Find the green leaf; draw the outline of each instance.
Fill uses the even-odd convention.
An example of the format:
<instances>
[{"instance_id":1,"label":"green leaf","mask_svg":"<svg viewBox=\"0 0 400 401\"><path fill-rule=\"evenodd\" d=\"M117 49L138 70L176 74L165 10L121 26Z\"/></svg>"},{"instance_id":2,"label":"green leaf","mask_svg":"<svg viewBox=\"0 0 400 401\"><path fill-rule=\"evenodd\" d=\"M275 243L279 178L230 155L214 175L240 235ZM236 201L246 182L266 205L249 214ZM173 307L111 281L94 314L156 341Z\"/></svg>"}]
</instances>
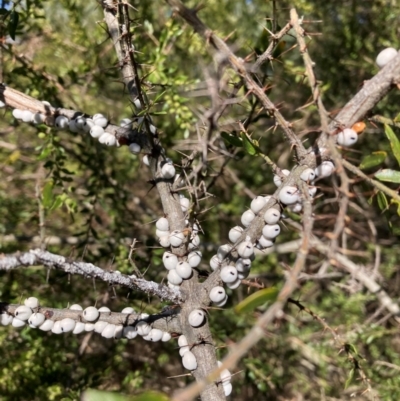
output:
<instances>
[{"instance_id":1,"label":"green leaf","mask_svg":"<svg viewBox=\"0 0 400 401\"><path fill-rule=\"evenodd\" d=\"M387 156L387 153L384 151L377 151L365 157L364 157L359 166L360 170L368 169L377 166L383 162Z\"/></svg>"},{"instance_id":2,"label":"green leaf","mask_svg":"<svg viewBox=\"0 0 400 401\"><path fill-rule=\"evenodd\" d=\"M390 126L386 124L384 125L385 133L390 142L391 147L394 155L400 166L400 142Z\"/></svg>"},{"instance_id":3,"label":"green leaf","mask_svg":"<svg viewBox=\"0 0 400 401\"><path fill-rule=\"evenodd\" d=\"M383 192L379 191L377 194L377 199L379 208L382 210L386 210L388 207L388 202L386 196Z\"/></svg>"},{"instance_id":4,"label":"green leaf","mask_svg":"<svg viewBox=\"0 0 400 401\"><path fill-rule=\"evenodd\" d=\"M101 391L89 389L82 394L81 401L167 401L170 399L166 395L158 392L149 391L142 394L138 396L125 396L117 393Z\"/></svg>"},{"instance_id":5,"label":"green leaf","mask_svg":"<svg viewBox=\"0 0 400 401\"><path fill-rule=\"evenodd\" d=\"M54 185L52 181L48 182L47 182L44 187L42 193L42 203L44 208L49 208L52 206L54 198L53 195L53 185Z\"/></svg>"},{"instance_id":6,"label":"green leaf","mask_svg":"<svg viewBox=\"0 0 400 401\"><path fill-rule=\"evenodd\" d=\"M10 15L10 19L8 25L8 31L12 39L15 40L15 36L18 25L19 17L19 13L13 10Z\"/></svg>"},{"instance_id":7,"label":"green leaf","mask_svg":"<svg viewBox=\"0 0 400 401\"><path fill-rule=\"evenodd\" d=\"M355 371L354 368L352 368L349 373L348 377L345 383L345 389L347 389L350 385L353 380Z\"/></svg>"},{"instance_id":8,"label":"green leaf","mask_svg":"<svg viewBox=\"0 0 400 401\"><path fill-rule=\"evenodd\" d=\"M376 173L375 172L375 177L380 180L382 181L396 183L400 183L400 171L397 171L389 169L383 169Z\"/></svg>"},{"instance_id":9,"label":"green leaf","mask_svg":"<svg viewBox=\"0 0 400 401\"><path fill-rule=\"evenodd\" d=\"M241 139L237 137L232 135L225 132L221 132L221 137L228 143L233 146L238 147L242 147L243 145L243 143Z\"/></svg>"},{"instance_id":10,"label":"green leaf","mask_svg":"<svg viewBox=\"0 0 400 401\"><path fill-rule=\"evenodd\" d=\"M275 287L271 287L256 292L245 299L238 304L234 309L236 314L250 312L256 308L262 305L268 301L274 301L277 297L279 290Z\"/></svg>"},{"instance_id":11,"label":"green leaf","mask_svg":"<svg viewBox=\"0 0 400 401\"><path fill-rule=\"evenodd\" d=\"M241 132L241 136L243 144L243 146L248 154L252 155L256 155L261 152L260 151L257 141L250 138L248 136L245 132Z\"/></svg>"}]
</instances>

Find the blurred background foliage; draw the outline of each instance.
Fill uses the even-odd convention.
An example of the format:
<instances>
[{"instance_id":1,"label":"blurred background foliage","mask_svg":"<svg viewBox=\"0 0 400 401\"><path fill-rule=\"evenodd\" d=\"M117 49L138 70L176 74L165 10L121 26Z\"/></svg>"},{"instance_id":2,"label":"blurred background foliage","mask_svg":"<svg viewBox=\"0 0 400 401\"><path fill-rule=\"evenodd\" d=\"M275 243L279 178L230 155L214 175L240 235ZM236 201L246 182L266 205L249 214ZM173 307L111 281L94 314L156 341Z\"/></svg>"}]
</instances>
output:
<instances>
[{"instance_id":1,"label":"blurred background foliage","mask_svg":"<svg viewBox=\"0 0 400 401\"><path fill-rule=\"evenodd\" d=\"M166 280L152 222L162 215L161 204L140 157L130 154L127 148L104 148L90 137L20 123L4 110L0 122L0 252L8 253L40 246L40 210L44 207L46 244L49 251L94 263L106 269L130 273L136 268L150 280ZM310 255L306 273L312 278L304 279L295 297L337 331L340 342L313 317L290 303L279 321L265 333L265 340L253 348L238 367L231 399L306 400L371 399L391 400L400 399L400 343L397 324L362 286L315 251ZM132 115L132 109L120 78L113 46L107 35L100 6L93 0L57 1L30 0L6 6L1 15L1 78L7 85L52 104L86 112L106 114L113 122ZM133 395L150 388L168 394L192 380L185 377L167 379L184 372L174 343L150 344L140 339L112 341L93 335L51 335L36 330L1 327L2 357L0 361L0 400L77 400L84 389L91 388ZM206 130L205 112L213 106L208 92L209 78L217 78L221 97L226 99L240 80L228 69L218 69L201 39L179 19L175 19L166 3L130 1L134 41L148 99L159 99L150 111L169 155L179 168L182 156L199 147L199 134ZM386 46L398 47L400 10L397 0L348 1L295 0L298 15L303 14L309 49L329 112L338 111L377 70L373 59ZM238 224L253 195L273 193L272 173L261 158L253 157L223 141L216 130L210 137L209 165L196 177L198 187L203 181L207 192L194 206L191 217L199 220L202 227L203 268L208 269L208 261L218 245L227 242L228 229ZM347 254L371 273L396 301L399 296L399 220L396 207L377 202L375 190L354 179L352 200L342 244ZM105 305L117 311L128 305L150 313L161 310L159 300L89 280L39 268L0 273L0 300L13 303L36 295L44 306L64 308L73 303ZM255 0L208 0L199 17L229 42L235 53L251 63L268 47L269 31L277 31L288 22L290 2ZM308 146L313 143L319 124L316 108L308 104L311 98L300 54L294 47L296 38L287 34L274 53L275 59L262 67L257 77ZM239 101L226 108L219 122L221 132L239 133L238 120L244 123L264 152L284 169L293 166L293 154L269 115L262 111L254 98L242 89L237 94ZM243 285L231 294L226 310L210 312L211 325L220 358L247 332L266 305L257 308L253 313L235 314L233 307L256 289ZM286 267L294 261L294 253L273 253L257 258L250 279L263 286L282 286ZM335 178L318 183L322 194L315 202L316 221L314 234L324 240L335 223L338 208ZM377 150L391 151L382 126L367 121L367 129L354 149L345 154L357 166L363 157ZM394 90L371 113L393 118L399 113L399 92ZM366 387L356 371L352 380L352 353L345 352L340 344L351 343L373 390L363 394ZM300 236L287 224L277 243L292 241ZM9 37L12 9L19 17L14 40ZM380 166L395 168L395 159L389 155ZM313 279L313 275L320 273L337 273L333 278ZM131 259L129 253L133 238L139 241Z\"/></svg>"}]
</instances>

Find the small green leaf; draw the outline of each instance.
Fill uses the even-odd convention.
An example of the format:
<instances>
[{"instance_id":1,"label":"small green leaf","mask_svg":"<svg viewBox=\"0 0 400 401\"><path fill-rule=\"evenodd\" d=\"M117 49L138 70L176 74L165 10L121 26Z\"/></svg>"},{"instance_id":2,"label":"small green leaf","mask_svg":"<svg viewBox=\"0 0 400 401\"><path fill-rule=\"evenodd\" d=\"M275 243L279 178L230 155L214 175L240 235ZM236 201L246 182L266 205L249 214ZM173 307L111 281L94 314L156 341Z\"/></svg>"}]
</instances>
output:
<instances>
[{"instance_id":1,"label":"small green leaf","mask_svg":"<svg viewBox=\"0 0 400 401\"><path fill-rule=\"evenodd\" d=\"M377 199L378 205L381 210L387 210L388 206L388 202L386 196L383 192L379 191L377 194Z\"/></svg>"},{"instance_id":2,"label":"small green leaf","mask_svg":"<svg viewBox=\"0 0 400 401\"><path fill-rule=\"evenodd\" d=\"M50 211L58 209L63 204L65 199L65 195L63 194L56 196L56 197L53 203L49 209Z\"/></svg>"},{"instance_id":3,"label":"small green leaf","mask_svg":"<svg viewBox=\"0 0 400 401\"><path fill-rule=\"evenodd\" d=\"M368 169L379 165L384 161L387 156L387 153L383 151L377 151L365 157L364 157L359 166L360 170Z\"/></svg>"},{"instance_id":4,"label":"small green leaf","mask_svg":"<svg viewBox=\"0 0 400 401\"><path fill-rule=\"evenodd\" d=\"M53 196L53 182L51 181L49 182L47 182L44 187L42 193L42 203L44 208L49 208L52 206L54 197Z\"/></svg>"},{"instance_id":5,"label":"small green leaf","mask_svg":"<svg viewBox=\"0 0 400 401\"><path fill-rule=\"evenodd\" d=\"M237 147L242 147L243 145L243 143L241 139L237 137L232 135L225 132L221 132L221 137L227 142L231 145Z\"/></svg>"},{"instance_id":6,"label":"small green leaf","mask_svg":"<svg viewBox=\"0 0 400 401\"><path fill-rule=\"evenodd\" d=\"M278 289L275 287L271 287L256 292L245 299L238 304L234 309L236 314L250 312L256 308L262 305L268 301L274 301L279 293Z\"/></svg>"},{"instance_id":7,"label":"small green leaf","mask_svg":"<svg viewBox=\"0 0 400 401\"><path fill-rule=\"evenodd\" d=\"M375 172L375 177L380 180L382 181L396 183L400 183L400 171L397 171L389 169L383 169L376 173Z\"/></svg>"},{"instance_id":8,"label":"small green leaf","mask_svg":"<svg viewBox=\"0 0 400 401\"><path fill-rule=\"evenodd\" d=\"M348 377L345 383L345 389L347 389L350 385L353 380L355 371L354 368L352 368L349 373Z\"/></svg>"},{"instance_id":9,"label":"small green leaf","mask_svg":"<svg viewBox=\"0 0 400 401\"><path fill-rule=\"evenodd\" d=\"M400 142L390 126L386 124L384 125L385 133L390 142L391 147L394 155L400 166Z\"/></svg>"},{"instance_id":10,"label":"small green leaf","mask_svg":"<svg viewBox=\"0 0 400 401\"><path fill-rule=\"evenodd\" d=\"M117 393L111 392L101 391L89 389L82 394L81 401L167 401L170 399L166 395L158 392L149 391L142 394L138 396L125 396Z\"/></svg>"},{"instance_id":11,"label":"small green leaf","mask_svg":"<svg viewBox=\"0 0 400 401\"><path fill-rule=\"evenodd\" d=\"M12 11L10 15L10 19L8 25L8 31L12 39L15 40L15 36L16 32L18 26L19 16L18 12L14 11Z\"/></svg>"},{"instance_id":12,"label":"small green leaf","mask_svg":"<svg viewBox=\"0 0 400 401\"><path fill-rule=\"evenodd\" d=\"M243 146L247 153L254 156L260 153L259 147L257 141L250 138L248 136L245 132L241 132L241 136L243 144Z\"/></svg>"}]
</instances>

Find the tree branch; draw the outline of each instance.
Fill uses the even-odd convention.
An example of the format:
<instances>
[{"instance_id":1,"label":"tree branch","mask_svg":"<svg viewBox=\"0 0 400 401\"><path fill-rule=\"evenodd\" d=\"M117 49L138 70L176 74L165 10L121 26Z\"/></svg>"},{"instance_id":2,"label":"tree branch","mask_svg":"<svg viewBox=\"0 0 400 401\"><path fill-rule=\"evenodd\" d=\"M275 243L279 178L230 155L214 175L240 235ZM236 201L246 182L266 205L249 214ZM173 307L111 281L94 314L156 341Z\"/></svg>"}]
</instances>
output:
<instances>
[{"instance_id":1,"label":"tree branch","mask_svg":"<svg viewBox=\"0 0 400 401\"><path fill-rule=\"evenodd\" d=\"M51 308L39 305L41 306L32 310L36 313L39 312L45 315L46 320L59 321L65 318L69 318L74 320L77 322L90 323L94 323L98 321L103 321L111 324L127 326L135 326L138 322L143 321L156 328L166 332L180 334L181 330L179 315L180 311L181 310L172 308L166 311L143 318L137 313L130 313L130 314L114 312L100 312L99 318L94 321L86 321L81 311L77 310ZM14 316L16 310L21 304L9 304L4 302L0 302L0 314L6 313Z\"/></svg>"},{"instance_id":2,"label":"tree branch","mask_svg":"<svg viewBox=\"0 0 400 401\"><path fill-rule=\"evenodd\" d=\"M37 265L41 265L63 271L70 274L77 274L86 277L90 277L98 279L113 285L120 285L129 289L142 291L150 295L154 295L163 300L167 300L177 304L182 302L182 295L180 291L176 289L172 289L160 284L132 276L128 276L117 272L107 272L100 268L90 263L71 261L63 256L54 254L39 249L35 249L24 253L18 253L11 255L0 255L0 270L8 271L23 266L28 267Z\"/></svg>"}]
</instances>

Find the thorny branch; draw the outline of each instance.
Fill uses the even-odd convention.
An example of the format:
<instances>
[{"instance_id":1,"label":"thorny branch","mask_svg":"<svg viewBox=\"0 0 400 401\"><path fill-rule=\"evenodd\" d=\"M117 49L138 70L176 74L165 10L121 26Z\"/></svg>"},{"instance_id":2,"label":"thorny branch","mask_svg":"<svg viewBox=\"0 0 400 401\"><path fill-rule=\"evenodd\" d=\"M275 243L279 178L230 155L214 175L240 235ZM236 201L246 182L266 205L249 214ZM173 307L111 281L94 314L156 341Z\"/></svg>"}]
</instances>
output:
<instances>
[{"instance_id":1,"label":"thorny branch","mask_svg":"<svg viewBox=\"0 0 400 401\"><path fill-rule=\"evenodd\" d=\"M154 328L171 333L175 333L179 334L181 331L179 315L179 308L175 309L172 308L167 311L156 314L154 314L142 319L141 314L133 313L128 314L113 312L101 312L97 320L95 321L103 321L111 324L127 326L135 326L138 322L143 321L149 324ZM84 323L93 323L93 321L86 321L82 312L77 310L51 308L39 305L39 307L34 309L35 313L39 312L45 315L47 320L60 321L65 318L69 318ZM5 313L13 315L20 304L11 304L0 302L0 314Z\"/></svg>"},{"instance_id":2,"label":"thorny branch","mask_svg":"<svg viewBox=\"0 0 400 401\"><path fill-rule=\"evenodd\" d=\"M197 15L197 10L193 9L189 9L182 4L179 0L166 0L169 5L188 23L192 26L192 27L201 37L223 56L225 60L229 62L231 66L244 81L247 87L259 100L265 109L273 114L278 124L283 130L291 145L295 147L296 153L299 159L303 158L306 152L301 141L296 135L292 129L290 123L286 121L282 114L265 93L264 89L257 84L248 72L244 61L233 53L222 39L220 38L201 21Z\"/></svg>"},{"instance_id":3,"label":"thorny branch","mask_svg":"<svg viewBox=\"0 0 400 401\"><path fill-rule=\"evenodd\" d=\"M28 252L9 255L0 255L0 270L8 271L22 266L27 267L41 265L63 271L70 274L75 274L98 279L113 285L120 285L126 288L143 291L147 294L156 296L163 300L168 300L174 303L180 303L183 299L181 292L176 289L172 289L160 284L132 276L128 276L117 272L108 272L90 263L73 261L69 260L63 256L54 254L40 249L35 249Z\"/></svg>"}]
</instances>

